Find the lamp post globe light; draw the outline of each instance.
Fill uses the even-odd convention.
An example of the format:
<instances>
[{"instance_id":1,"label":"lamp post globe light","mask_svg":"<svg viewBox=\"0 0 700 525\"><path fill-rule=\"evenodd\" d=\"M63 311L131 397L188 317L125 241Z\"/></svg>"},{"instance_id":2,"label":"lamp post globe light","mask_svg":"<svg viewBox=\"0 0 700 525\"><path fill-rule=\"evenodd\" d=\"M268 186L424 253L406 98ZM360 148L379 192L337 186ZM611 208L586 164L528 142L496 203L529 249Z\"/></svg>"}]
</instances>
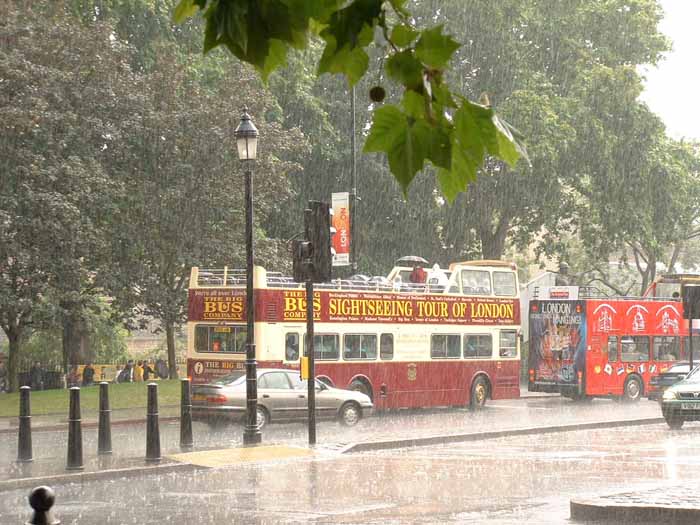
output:
<instances>
[{"instance_id":1,"label":"lamp post globe light","mask_svg":"<svg viewBox=\"0 0 700 525\"><path fill-rule=\"evenodd\" d=\"M235 131L239 159L244 162L245 180L246 249L246 289L247 331L246 354L246 414L243 441L245 445L253 445L261 442L261 434L257 424L257 374L256 351L254 334L255 312L255 305L253 293L254 254L253 235L253 195L251 163L257 158L257 151L258 131L251 119L245 107L239 124Z\"/></svg>"}]
</instances>

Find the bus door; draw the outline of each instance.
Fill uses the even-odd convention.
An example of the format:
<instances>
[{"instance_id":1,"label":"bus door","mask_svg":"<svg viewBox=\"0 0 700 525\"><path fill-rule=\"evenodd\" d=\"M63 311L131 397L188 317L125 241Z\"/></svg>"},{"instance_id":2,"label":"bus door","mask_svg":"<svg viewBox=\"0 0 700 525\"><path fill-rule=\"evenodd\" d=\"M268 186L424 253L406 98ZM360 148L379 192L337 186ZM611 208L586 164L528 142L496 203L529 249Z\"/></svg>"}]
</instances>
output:
<instances>
[{"instance_id":1,"label":"bus door","mask_svg":"<svg viewBox=\"0 0 700 525\"><path fill-rule=\"evenodd\" d=\"M588 378L587 387L587 394L592 395L606 395L610 394L617 395L621 394L621 385L618 386L619 381L617 379L618 371L620 367L619 353L620 337L616 335L608 335L607 340L602 342L602 358L600 364L600 370L594 367L594 374Z\"/></svg>"},{"instance_id":2,"label":"bus door","mask_svg":"<svg viewBox=\"0 0 700 525\"><path fill-rule=\"evenodd\" d=\"M681 345L680 336L671 336L665 335L663 336L654 336L652 347L652 362L649 370L650 376L654 376L664 372L674 363L681 359ZM694 343L697 343L694 338ZM687 336L685 340L687 343Z\"/></svg>"}]
</instances>

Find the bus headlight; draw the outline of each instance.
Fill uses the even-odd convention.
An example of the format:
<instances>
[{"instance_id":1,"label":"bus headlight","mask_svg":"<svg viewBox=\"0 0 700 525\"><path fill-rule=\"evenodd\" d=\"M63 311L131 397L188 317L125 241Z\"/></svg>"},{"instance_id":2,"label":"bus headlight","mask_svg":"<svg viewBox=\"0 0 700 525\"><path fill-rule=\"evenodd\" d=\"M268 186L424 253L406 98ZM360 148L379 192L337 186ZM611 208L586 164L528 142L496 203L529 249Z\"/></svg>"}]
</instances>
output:
<instances>
[{"instance_id":1,"label":"bus headlight","mask_svg":"<svg viewBox=\"0 0 700 525\"><path fill-rule=\"evenodd\" d=\"M677 399L677 395L675 391L668 389L664 391L662 398L664 400L673 400Z\"/></svg>"}]
</instances>

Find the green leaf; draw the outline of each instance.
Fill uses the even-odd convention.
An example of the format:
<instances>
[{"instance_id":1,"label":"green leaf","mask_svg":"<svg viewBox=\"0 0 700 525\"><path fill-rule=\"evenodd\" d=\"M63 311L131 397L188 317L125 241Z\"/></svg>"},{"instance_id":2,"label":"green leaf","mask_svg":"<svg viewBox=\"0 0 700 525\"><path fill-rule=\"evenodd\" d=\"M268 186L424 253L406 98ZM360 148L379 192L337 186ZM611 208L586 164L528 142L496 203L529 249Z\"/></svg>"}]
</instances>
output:
<instances>
[{"instance_id":1,"label":"green leaf","mask_svg":"<svg viewBox=\"0 0 700 525\"><path fill-rule=\"evenodd\" d=\"M436 166L450 171L452 164L452 147L449 130L442 127L433 127L428 146L427 158Z\"/></svg>"},{"instance_id":2,"label":"green leaf","mask_svg":"<svg viewBox=\"0 0 700 525\"><path fill-rule=\"evenodd\" d=\"M195 2L195 0L181 0L175 8L173 14L173 21L177 24L183 23L187 19L193 16L198 12L199 6Z\"/></svg>"},{"instance_id":3,"label":"green leaf","mask_svg":"<svg viewBox=\"0 0 700 525\"><path fill-rule=\"evenodd\" d=\"M337 52L331 42L329 42L319 62L318 73L344 74L348 79L350 86L355 85L364 75L368 68L369 62L369 57L365 51L361 48L356 48L352 49L347 45Z\"/></svg>"},{"instance_id":4,"label":"green leaf","mask_svg":"<svg viewBox=\"0 0 700 525\"><path fill-rule=\"evenodd\" d=\"M402 102L402 104L407 114L417 119L425 119L426 115L426 102L424 96L414 91L409 90L405 92Z\"/></svg>"},{"instance_id":5,"label":"green leaf","mask_svg":"<svg viewBox=\"0 0 700 525\"><path fill-rule=\"evenodd\" d=\"M445 67L454 53L460 46L451 36L442 34L443 25L431 29L423 31L415 49L417 57L425 64L432 68L441 69Z\"/></svg>"},{"instance_id":6,"label":"green leaf","mask_svg":"<svg viewBox=\"0 0 700 525\"><path fill-rule=\"evenodd\" d=\"M498 152L489 152L493 155L498 157L508 163L512 167L514 168L520 156L529 161L528 155L524 145L518 140L523 137L519 132L504 120L494 114L492 120L497 131L498 148Z\"/></svg>"},{"instance_id":7,"label":"green leaf","mask_svg":"<svg viewBox=\"0 0 700 525\"><path fill-rule=\"evenodd\" d=\"M270 44L269 51L264 64L261 74L263 81L267 82L270 74L278 68L286 66L287 62L287 56L288 46L283 42L276 39L271 39Z\"/></svg>"},{"instance_id":8,"label":"green leaf","mask_svg":"<svg viewBox=\"0 0 700 525\"><path fill-rule=\"evenodd\" d=\"M364 152L386 152L397 139L401 133L400 128L406 124L406 118L402 111L395 105L387 104L374 111L372 124L369 135L365 143L364 148Z\"/></svg>"},{"instance_id":9,"label":"green leaf","mask_svg":"<svg viewBox=\"0 0 700 525\"><path fill-rule=\"evenodd\" d=\"M466 184L457 177L455 176L453 172L446 169L437 169L437 177L441 193L444 195L448 202L452 203L459 193L465 191Z\"/></svg>"},{"instance_id":10,"label":"green leaf","mask_svg":"<svg viewBox=\"0 0 700 525\"><path fill-rule=\"evenodd\" d=\"M384 152L387 156L391 172L397 180L405 193L416 174L423 168L425 159L428 153L428 146L430 142L431 128L423 119L417 120L403 113L397 106L387 105L375 111L372 127L364 148L364 152Z\"/></svg>"},{"instance_id":11,"label":"green leaf","mask_svg":"<svg viewBox=\"0 0 700 525\"><path fill-rule=\"evenodd\" d=\"M408 89L420 89L423 81L423 66L419 60L417 60L412 50L406 50L401 52L394 54L387 60L386 69L388 76L397 82L403 85Z\"/></svg>"},{"instance_id":12,"label":"green leaf","mask_svg":"<svg viewBox=\"0 0 700 525\"><path fill-rule=\"evenodd\" d=\"M411 44L415 40L419 33L419 32L407 25L401 24L395 26L391 34L391 42L399 47L405 47Z\"/></svg>"}]
</instances>

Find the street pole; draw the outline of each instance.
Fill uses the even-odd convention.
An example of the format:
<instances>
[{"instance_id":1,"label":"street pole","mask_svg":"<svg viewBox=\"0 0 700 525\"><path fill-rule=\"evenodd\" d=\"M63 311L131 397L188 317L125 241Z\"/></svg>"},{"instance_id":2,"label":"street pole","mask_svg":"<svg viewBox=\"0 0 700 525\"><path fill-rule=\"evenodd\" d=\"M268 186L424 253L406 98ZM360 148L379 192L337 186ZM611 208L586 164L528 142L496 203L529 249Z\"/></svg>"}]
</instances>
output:
<instances>
[{"instance_id":1,"label":"street pole","mask_svg":"<svg viewBox=\"0 0 700 525\"><path fill-rule=\"evenodd\" d=\"M246 298L247 322L246 367L246 420L243 439L245 446L261 443L261 434L257 424L257 374L256 351L254 334L255 318L255 306L253 288L254 256L253 233L253 200L252 173L250 168L246 165L245 176L246 237L246 254L247 258L246 273Z\"/></svg>"},{"instance_id":2,"label":"street pole","mask_svg":"<svg viewBox=\"0 0 700 525\"><path fill-rule=\"evenodd\" d=\"M315 399L315 367L314 344L313 287L313 281L309 277L306 282L307 318L307 345L308 369L307 391L308 399L308 437L309 445L316 445L316 439Z\"/></svg>"},{"instance_id":3,"label":"street pole","mask_svg":"<svg viewBox=\"0 0 700 525\"><path fill-rule=\"evenodd\" d=\"M357 242L355 234L357 191L356 184L356 139L355 96L355 87L351 87L351 181L350 204L350 220L349 224L350 236L350 257L352 273L357 274L357 255L355 246Z\"/></svg>"},{"instance_id":4,"label":"street pole","mask_svg":"<svg viewBox=\"0 0 700 525\"><path fill-rule=\"evenodd\" d=\"M692 324L693 320L692 315L692 313L688 321L689 323L689 372L693 370L693 353ZM691 307L691 312L693 311Z\"/></svg>"}]
</instances>

